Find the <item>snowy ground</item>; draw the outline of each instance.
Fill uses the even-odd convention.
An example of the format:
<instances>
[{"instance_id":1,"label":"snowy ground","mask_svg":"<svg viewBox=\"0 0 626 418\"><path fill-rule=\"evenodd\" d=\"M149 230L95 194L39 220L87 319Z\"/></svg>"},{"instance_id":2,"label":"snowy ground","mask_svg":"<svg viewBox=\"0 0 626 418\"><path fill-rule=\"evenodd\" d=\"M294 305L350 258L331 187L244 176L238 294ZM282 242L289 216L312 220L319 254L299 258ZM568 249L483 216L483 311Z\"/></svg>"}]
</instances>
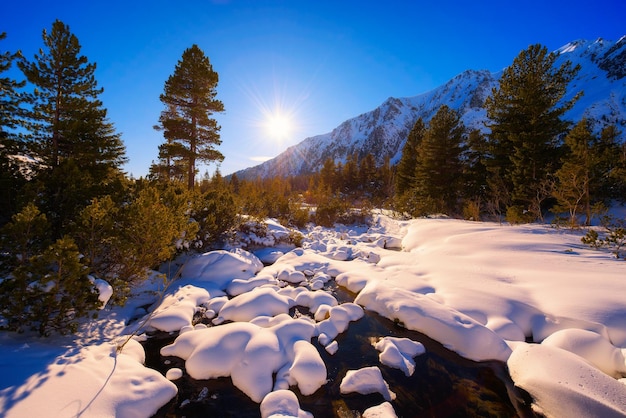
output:
<instances>
[{"instance_id":1,"label":"snowy ground","mask_svg":"<svg viewBox=\"0 0 626 418\"><path fill-rule=\"evenodd\" d=\"M312 341L315 336L331 355L342 348L335 338L363 315L363 309L372 310L439 341L448 348L472 360L499 360L507 363L514 382L532 395L536 410L549 416L626 416L626 262L615 260L611 253L589 249L579 242L583 232L553 229L544 225L512 226L445 219L423 219L401 222L380 215L371 228L315 228L308 232L302 248L291 250L269 248L256 256L243 250L212 252L187 261L179 277L148 312L139 307L153 302L153 293L140 291L125 309L104 310L97 321L85 325L79 336L45 340L10 334L0 335L0 415L10 417L41 416L94 416L149 417L177 393L173 383L184 371L172 367L165 376L143 366L144 352L139 342L147 330L181 331L175 341L160 352L184 359L187 374L199 380L229 375L235 385L258 404L262 417L279 416L307 417L290 388L297 387L302 395L312 394L326 383L327 369ZM342 375L341 393L380 393L387 402L363 412L365 417L394 417L394 391L381 376L380 367L397 367L407 375L413 373L413 359L424 351L422 344L406 339L382 338L375 344L380 353L380 363ZM322 289L330 279L358 294L355 303L340 303ZM293 306L307 307L314 316L293 318L287 314ZM215 326L193 325L194 314L210 319ZM272 232L281 234L281 226L272 223ZM127 327L126 322L133 317L140 318ZM127 339L132 331L139 336Z\"/></svg>"}]
</instances>

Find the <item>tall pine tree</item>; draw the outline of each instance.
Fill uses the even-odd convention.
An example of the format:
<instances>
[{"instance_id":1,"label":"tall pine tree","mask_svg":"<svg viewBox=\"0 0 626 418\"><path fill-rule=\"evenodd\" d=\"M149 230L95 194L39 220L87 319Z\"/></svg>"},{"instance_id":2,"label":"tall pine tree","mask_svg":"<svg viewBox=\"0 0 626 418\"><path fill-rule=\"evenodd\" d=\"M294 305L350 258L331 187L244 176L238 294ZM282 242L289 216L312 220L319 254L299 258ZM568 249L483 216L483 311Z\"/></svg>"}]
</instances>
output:
<instances>
[{"instance_id":1,"label":"tall pine tree","mask_svg":"<svg viewBox=\"0 0 626 418\"><path fill-rule=\"evenodd\" d=\"M198 46L194 44L191 48L186 49L176 66L174 72L165 83L164 92L160 97L161 102L166 106L166 110L162 111L157 129L163 131L167 146L162 148L160 154L161 166L167 161L186 168L187 185L189 189L194 189L197 162L205 162L222 161L224 156L214 147L221 144L219 133L220 128L216 120L211 117L214 113L224 111L223 103L216 99L216 89L218 82L218 74L213 69L208 58Z\"/></svg>"},{"instance_id":2,"label":"tall pine tree","mask_svg":"<svg viewBox=\"0 0 626 418\"><path fill-rule=\"evenodd\" d=\"M414 187L415 179L415 172L417 160L417 149L423 138L425 130L425 126L421 117L415 123L410 131L402 151L401 158L398 164L396 176L396 189L395 191L397 195L402 195Z\"/></svg>"},{"instance_id":3,"label":"tall pine tree","mask_svg":"<svg viewBox=\"0 0 626 418\"><path fill-rule=\"evenodd\" d=\"M9 77L0 77L0 225L7 221L16 210L16 204L17 196L25 181L21 165L16 163L15 156L25 153L24 142L22 136L16 133L16 129L23 124L24 109L23 105L28 98L19 90L25 86L25 81L19 82ZM19 58L19 54L6 51L0 54L0 75L10 69L15 59ZM0 33L0 40L6 39L6 33Z\"/></svg>"},{"instance_id":4,"label":"tall pine tree","mask_svg":"<svg viewBox=\"0 0 626 418\"><path fill-rule=\"evenodd\" d=\"M20 117L24 115L24 110L22 106L26 98L19 90L25 86L25 81L19 82L9 77L0 77L0 140L2 140L2 150L10 146L6 141L11 140L12 144L18 138L14 131L20 124ZM4 73L12 67L13 61L20 57L19 53L12 53L7 51L0 54L0 74ZM4 32L0 34L0 40L4 40L7 36Z\"/></svg>"},{"instance_id":5,"label":"tall pine tree","mask_svg":"<svg viewBox=\"0 0 626 418\"><path fill-rule=\"evenodd\" d=\"M107 111L98 97L104 90L97 86L95 76L96 63L88 63L87 57L80 55L81 47L76 36L71 33L68 25L56 19L50 32L44 30L42 35L44 46L34 57L33 61L21 60L18 65L30 83L34 85L33 104L29 114L29 133L33 147L31 151L42 161L43 172L39 176L41 188L37 193L41 200L40 205L50 217L55 236L62 236L61 229L72 219L94 198L119 191L123 180L121 166L126 160L124 146L119 135L107 117Z\"/></svg>"},{"instance_id":6,"label":"tall pine tree","mask_svg":"<svg viewBox=\"0 0 626 418\"><path fill-rule=\"evenodd\" d=\"M124 147L119 136L107 118L107 113L98 97L104 90L97 86L95 76L96 64L88 62L87 57L80 55L81 47L76 36L70 32L70 27L57 19L53 24L50 33L44 30L42 36L45 48L40 50L32 62L21 60L18 64L30 83L35 86L33 108L30 116L33 122L31 126L31 135L38 145L36 150L46 165L53 168L58 166L67 159L73 159L83 169L87 168L95 181L102 181L110 174L108 169L115 169L125 162Z\"/></svg>"},{"instance_id":7,"label":"tall pine tree","mask_svg":"<svg viewBox=\"0 0 626 418\"><path fill-rule=\"evenodd\" d=\"M562 117L573 106L579 95L568 101L562 102L567 86L579 70L579 66L573 67L569 61L556 68L555 63L559 56L547 52L546 48L539 45L532 45L517 56L512 65L505 69L498 88L494 88L491 96L487 98L485 105L490 121L490 154L489 167L492 173L501 177L505 184L505 188L511 191L512 203L522 211L530 209L534 197L548 175L554 172L561 140L569 125Z\"/></svg>"},{"instance_id":8,"label":"tall pine tree","mask_svg":"<svg viewBox=\"0 0 626 418\"><path fill-rule=\"evenodd\" d=\"M417 150L417 161L415 175L415 191L418 201L423 202L423 211L428 212L436 211L451 214L458 213L461 192L463 168L461 160L461 155L464 150L464 143L466 129L457 112L443 104L431 120L423 138Z\"/></svg>"}]
</instances>

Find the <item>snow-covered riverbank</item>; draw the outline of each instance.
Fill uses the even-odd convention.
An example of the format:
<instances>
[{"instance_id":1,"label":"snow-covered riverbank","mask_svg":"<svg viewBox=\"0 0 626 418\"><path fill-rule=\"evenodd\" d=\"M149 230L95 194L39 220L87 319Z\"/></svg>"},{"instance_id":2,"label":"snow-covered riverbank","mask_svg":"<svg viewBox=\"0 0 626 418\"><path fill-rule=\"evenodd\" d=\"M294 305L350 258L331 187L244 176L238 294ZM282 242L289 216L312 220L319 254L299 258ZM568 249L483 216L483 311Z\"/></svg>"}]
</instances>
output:
<instances>
[{"instance_id":1,"label":"snow-covered riverbank","mask_svg":"<svg viewBox=\"0 0 626 418\"><path fill-rule=\"evenodd\" d=\"M209 253L189 261L147 322L139 320L126 327L129 318L142 316L137 308L151 302L149 293L140 294L124 309L104 310L100 319L85 326L77 339L32 340L24 336L6 335L1 336L0 412L7 416L150 416L176 394L176 385L157 372L142 366L144 355L141 345L132 339L119 354L115 351L125 333L155 329L181 334L172 344L163 348L161 353L186 359L186 373L200 379L230 375L234 384L259 405L264 417L277 413L307 416L288 388L297 387L304 397L322 387L328 378L326 366L310 341L315 337L331 353L343 349L335 338L363 315L363 309L371 310L433 338L465 357L476 361L495 360L506 361L515 382L533 396L537 410L551 416L626 416L626 361L626 264L606 252L593 250L580 244L581 231L556 230L544 225L511 226L446 219L394 220L380 215L371 227L314 228L308 232L302 248L265 250L256 255L243 251ZM393 417L394 388L379 380L376 370L369 368L346 375L345 392L380 392L388 403L367 414ZM380 362L371 368L397 367L410 372L412 358L421 352L410 342L382 340ZM355 303L340 303L322 288L331 280L357 294ZM311 316L289 317L288 311L296 306L311 311ZM200 313L215 326L192 325ZM166 375L173 380L183 371L172 369ZM275 233L282 233L279 225L273 225Z\"/></svg>"}]
</instances>

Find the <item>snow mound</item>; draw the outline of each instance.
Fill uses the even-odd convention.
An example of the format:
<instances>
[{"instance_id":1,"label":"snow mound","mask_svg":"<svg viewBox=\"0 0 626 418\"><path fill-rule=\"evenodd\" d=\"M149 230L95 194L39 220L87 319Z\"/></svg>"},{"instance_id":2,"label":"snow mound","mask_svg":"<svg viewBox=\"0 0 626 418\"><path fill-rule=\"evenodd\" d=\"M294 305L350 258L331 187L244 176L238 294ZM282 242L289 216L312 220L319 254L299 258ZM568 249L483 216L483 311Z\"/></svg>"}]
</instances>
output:
<instances>
[{"instance_id":1,"label":"snow mound","mask_svg":"<svg viewBox=\"0 0 626 418\"><path fill-rule=\"evenodd\" d=\"M495 333L468 316L452 308L446 306L426 296L402 289L392 288L371 281L361 292L354 301L388 318L402 322L406 328L421 332L440 342L450 349L469 359L476 361L494 360L507 361L511 351L505 341Z\"/></svg>"},{"instance_id":2,"label":"snow mound","mask_svg":"<svg viewBox=\"0 0 626 418\"><path fill-rule=\"evenodd\" d=\"M267 274L258 274L258 275L249 279L234 279L227 287L226 291L229 295L233 296L237 296L250 291L255 288L266 285L277 285L278 281L272 276Z\"/></svg>"},{"instance_id":3,"label":"snow mound","mask_svg":"<svg viewBox=\"0 0 626 418\"><path fill-rule=\"evenodd\" d=\"M541 344L518 343L507 363L514 383L525 390L533 397L535 406L546 416L558 416L567 417L580 416L609 418L614 417L623 417L626 410L626 386L596 369L580 357L559 348Z\"/></svg>"},{"instance_id":4,"label":"snow mound","mask_svg":"<svg viewBox=\"0 0 626 418\"><path fill-rule=\"evenodd\" d=\"M249 321L259 316L274 316L283 313L288 313L290 308L294 303L293 299L284 296L269 288L256 288L251 291L235 297L225 303L219 312L219 316L214 321L215 325L221 323L226 320L237 321Z\"/></svg>"},{"instance_id":5,"label":"snow mound","mask_svg":"<svg viewBox=\"0 0 626 418\"><path fill-rule=\"evenodd\" d=\"M218 326L190 331L178 336L173 344L163 347L160 352L164 356L176 356L186 360L186 370L193 379L209 379L230 376L234 385L241 390L255 402L261 402L265 396L273 390L275 374L281 375L280 370L289 370L289 384L297 384L302 392L313 393L326 382L326 369L315 348L309 343L314 331L314 326L309 321L294 319L288 320L283 317L276 325L266 328L247 322L236 322Z\"/></svg>"},{"instance_id":6,"label":"snow mound","mask_svg":"<svg viewBox=\"0 0 626 418\"><path fill-rule=\"evenodd\" d=\"M137 341L130 339L120 353L116 352L116 345L108 343L88 346L73 354L60 357L42 374L37 373L30 377L26 383L28 396L16 401L10 409L2 408L5 417L57 416L88 416L141 418L153 415L177 393L177 387L157 371L145 367L138 361L143 359L143 348Z\"/></svg>"},{"instance_id":7,"label":"snow mound","mask_svg":"<svg viewBox=\"0 0 626 418\"><path fill-rule=\"evenodd\" d=\"M340 334L347 330L350 322L360 319L364 314L363 309L358 305L354 303L345 303L328 309L327 310L327 305L321 305L320 309L324 309L327 313L328 318L316 324L319 340L322 345L326 346ZM316 317L320 317L319 316L316 312Z\"/></svg>"},{"instance_id":8,"label":"snow mound","mask_svg":"<svg viewBox=\"0 0 626 418\"><path fill-rule=\"evenodd\" d=\"M594 332L580 329L565 329L554 333L543 341L541 345L546 345L563 349L575 354L583 358L598 369L615 378L619 378L626 374L626 363L624 355L626 349L618 349L602 336Z\"/></svg>"},{"instance_id":9,"label":"snow mound","mask_svg":"<svg viewBox=\"0 0 626 418\"><path fill-rule=\"evenodd\" d=\"M256 251L254 253L261 261L264 264L270 265L275 263L278 259L284 255L284 252L271 247L267 247Z\"/></svg>"},{"instance_id":10,"label":"snow mound","mask_svg":"<svg viewBox=\"0 0 626 418\"><path fill-rule=\"evenodd\" d=\"M415 368L415 363L413 358L426 352L424 347L421 343L413 341L407 338L387 337L382 337L374 345L375 349L380 352L379 357L382 364L402 370L408 376L413 375Z\"/></svg>"},{"instance_id":11,"label":"snow mound","mask_svg":"<svg viewBox=\"0 0 626 418\"><path fill-rule=\"evenodd\" d=\"M313 415L300 409L299 401L294 393L288 390L277 390L279 391L272 392L265 396L260 406L261 416L263 418L281 418L285 417L296 418L313 418Z\"/></svg>"},{"instance_id":12,"label":"snow mound","mask_svg":"<svg viewBox=\"0 0 626 418\"><path fill-rule=\"evenodd\" d=\"M345 287L352 292L357 293L361 291L365 287L369 280L367 272L353 271L345 272L340 274L336 277L336 281L338 285Z\"/></svg>"},{"instance_id":13,"label":"snow mound","mask_svg":"<svg viewBox=\"0 0 626 418\"><path fill-rule=\"evenodd\" d=\"M191 326L193 317L196 312L199 305L209 302L211 296L207 290L193 286L188 285L178 289L175 293L165 296L159 306L152 315L148 323L149 327L167 332L179 331L186 326Z\"/></svg>"},{"instance_id":14,"label":"snow mound","mask_svg":"<svg viewBox=\"0 0 626 418\"><path fill-rule=\"evenodd\" d=\"M396 396L395 393L390 390L388 385L384 380L381 372L379 368L375 366L367 367L357 370L351 370L347 371L346 375L342 380L340 387L340 393L345 394L356 392L364 395L376 393L379 393L383 396L385 400L390 401L394 400Z\"/></svg>"},{"instance_id":15,"label":"snow mound","mask_svg":"<svg viewBox=\"0 0 626 418\"><path fill-rule=\"evenodd\" d=\"M166 375L165 375L167 379L171 381L179 379L183 376L183 371L179 368L172 368L168 370L167 369Z\"/></svg>"},{"instance_id":16,"label":"snow mound","mask_svg":"<svg viewBox=\"0 0 626 418\"><path fill-rule=\"evenodd\" d=\"M385 402L377 406L371 407L365 410L361 418L398 418L393 407L389 402Z\"/></svg>"},{"instance_id":17,"label":"snow mound","mask_svg":"<svg viewBox=\"0 0 626 418\"><path fill-rule=\"evenodd\" d=\"M338 305L337 299L330 294L324 291L320 290L314 291L308 291L299 293L296 297L295 300L296 305L300 306L307 307L312 311L310 312L316 312L320 306L325 305L330 306L334 306Z\"/></svg>"},{"instance_id":18,"label":"snow mound","mask_svg":"<svg viewBox=\"0 0 626 418\"><path fill-rule=\"evenodd\" d=\"M295 342L293 347L294 353L294 359L288 373L289 377L289 383L293 385L297 384L301 393L306 396L313 394L318 389L326 383L327 377L327 372L326 367L317 350L309 341L300 340Z\"/></svg>"},{"instance_id":19,"label":"snow mound","mask_svg":"<svg viewBox=\"0 0 626 418\"><path fill-rule=\"evenodd\" d=\"M101 308L104 308L113 294L113 288L109 283L104 280L100 279L93 279L93 283L97 290L99 295L98 297L101 304Z\"/></svg>"},{"instance_id":20,"label":"snow mound","mask_svg":"<svg viewBox=\"0 0 626 418\"><path fill-rule=\"evenodd\" d=\"M177 337L174 343L161 349L161 355L166 356L176 356L186 360L186 370L193 379L208 379L231 376L234 385L245 393L256 402L260 402L266 394L270 392L273 384L272 373L279 369L281 358L281 352L276 335L267 330L248 323L234 323L216 327L187 332Z\"/></svg>"},{"instance_id":21,"label":"snow mound","mask_svg":"<svg viewBox=\"0 0 626 418\"><path fill-rule=\"evenodd\" d=\"M231 251L220 250L212 251L190 259L184 265L181 272L181 280L185 281L189 281L193 283L198 282L205 284L209 284L224 291L233 279L248 279L252 277L263 268L262 262L253 254L241 249L236 249Z\"/></svg>"}]
</instances>

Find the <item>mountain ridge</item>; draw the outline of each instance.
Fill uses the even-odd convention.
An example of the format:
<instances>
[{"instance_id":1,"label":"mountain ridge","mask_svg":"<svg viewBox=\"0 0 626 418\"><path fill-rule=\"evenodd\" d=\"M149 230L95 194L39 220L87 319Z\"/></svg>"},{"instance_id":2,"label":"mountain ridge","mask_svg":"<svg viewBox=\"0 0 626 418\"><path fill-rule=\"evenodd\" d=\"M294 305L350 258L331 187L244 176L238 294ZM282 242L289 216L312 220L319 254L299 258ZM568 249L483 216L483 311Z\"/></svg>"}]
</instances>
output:
<instances>
[{"instance_id":1,"label":"mountain ridge","mask_svg":"<svg viewBox=\"0 0 626 418\"><path fill-rule=\"evenodd\" d=\"M444 84L426 92L414 96L399 98L389 97L378 107L343 122L330 132L306 138L299 143L291 146L277 156L258 165L236 172L238 177L247 179L277 176L284 177L317 172L327 158L332 158L337 162L345 162L348 156L356 152L361 157L369 153L373 154L377 164L381 166L387 157L393 165L399 160L402 148L413 124L420 116L427 123L443 104L459 111L464 124L470 129L478 129L487 132L485 125L487 118L483 105L486 98L491 94L492 88L497 87L502 71L474 70L470 69L459 74ZM569 86L563 100L569 100L582 89L584 95L564 117L575 122L586 116L598 127L608 123L615 124L622 132L622 142L626 128L626 35L614 42L599 38L593 41L575 40L554 51L558 56L555 63L557 67L568 60L574 65L581 64L581 69Z\"/></svg>"}]
</instances>

